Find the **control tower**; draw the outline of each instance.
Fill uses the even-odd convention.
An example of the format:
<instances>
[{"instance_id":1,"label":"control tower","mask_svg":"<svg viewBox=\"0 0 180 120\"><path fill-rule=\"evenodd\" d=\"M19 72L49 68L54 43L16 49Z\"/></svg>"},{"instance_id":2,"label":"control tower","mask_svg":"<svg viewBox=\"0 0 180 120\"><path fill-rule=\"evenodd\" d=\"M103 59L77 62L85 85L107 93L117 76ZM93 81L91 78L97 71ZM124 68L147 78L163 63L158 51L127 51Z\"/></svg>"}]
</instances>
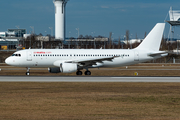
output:
<instances>
[{"instance_id":1,"label":"control tower","mask_svg":"<svg viewBox=\"0 0 180 120\"><path fill-rule=\"evenodd\" d=\"M53 3L54 1L55 11L55 39L58 40L64 41L65 39L65 9L66 5L69 0L54 0Z\"/></svg>"}]
</instances>

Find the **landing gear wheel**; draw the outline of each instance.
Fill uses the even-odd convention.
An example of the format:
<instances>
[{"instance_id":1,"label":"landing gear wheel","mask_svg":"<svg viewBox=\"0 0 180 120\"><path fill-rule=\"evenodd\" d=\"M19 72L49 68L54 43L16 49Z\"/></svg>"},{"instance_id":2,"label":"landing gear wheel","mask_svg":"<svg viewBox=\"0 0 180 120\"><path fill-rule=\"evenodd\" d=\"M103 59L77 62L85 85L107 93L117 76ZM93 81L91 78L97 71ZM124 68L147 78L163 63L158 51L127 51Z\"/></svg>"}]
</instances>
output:
<instances>
[{"instance_id":1,"label":"landing gear wheel","mask_svg":"<svg viewBox=\"0 0 180 120\"><path fill-rule=\"evenodd\" d=\"M82 72L81 71L77 71L76 74L77 75L82 75Z\"/></svg>"},{"instance_id":2,"label":"landing gear wheel","mask_svg":"<svg viewBox=\"0 0 180 120\"><path fill-rule=\"evenodd\" d=\"M86 75L91 75L91 72L90 71L86 71L85 74Z\"/></svg>"},{"instance_id":3,"label":"landing gear wheel","mask_svg":"<svg viewBox=\"0 0 180 120\"><path fill-rule=\"evenodd\" d=\"M26 75L29 76L31 74L28 72L26 72Z\"/></svg>"},{"instance_id":4,"label":"landing gear wheel","mask_svg":"<svg viewBox=\"0 0 180 120\"><path fill-rule=\"evenodd\" d=\"M29 76L30 74L30 68L27 67L27 70L26 75Z\"/></svg>"}]
</instances>

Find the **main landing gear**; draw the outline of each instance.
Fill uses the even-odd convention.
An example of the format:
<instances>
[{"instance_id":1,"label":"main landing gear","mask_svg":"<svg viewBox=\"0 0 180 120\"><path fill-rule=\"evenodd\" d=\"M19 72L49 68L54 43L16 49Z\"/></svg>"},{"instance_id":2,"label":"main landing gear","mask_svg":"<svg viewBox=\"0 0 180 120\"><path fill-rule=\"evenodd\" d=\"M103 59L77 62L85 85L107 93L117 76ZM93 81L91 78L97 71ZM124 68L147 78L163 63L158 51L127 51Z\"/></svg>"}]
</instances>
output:
<instances>
[{"instance_id":1,"label":"main landing gear","mask_svg":"<svg viewBox=\"0 0 180 120\"><path fill-rule=\"evenodd\" d=\"M85 75L91 75L91 72L87 70L86 72L85 70Z\"/></svg>"},{"instance_id":2,"label":"main landing gear","mask_svg":"<svg viewBox=\"0 0 180 120\"><path fill-rule=\"evenodd\" d=\"M78 71L77 70L76 75L80 75L78 76L82 75L82 71Z\"/></svg>"},{"instance_id":3,"label":"main landing gear","mask_svg":"<svg viewBox=\"0 0 180 120\"><path fill-rule=\"evenodd\" d=\"M80 75L78 76L82 75L82 71L79 71L79 69L76 73L76 75ZM84 74L87 75L91 75L91 73L88 69L87 72L86 70Z\"/></svg>"},{"instance_id":4,"label":"main landing gear","mask_svg":"<svg viewBox=\"0 0 180 120\"><path fill-rule=\"evenodd\" d=\"M29 76L30 74L30 68L27 68L27 70L26 75Z\"/></svg>"}]
</instances>

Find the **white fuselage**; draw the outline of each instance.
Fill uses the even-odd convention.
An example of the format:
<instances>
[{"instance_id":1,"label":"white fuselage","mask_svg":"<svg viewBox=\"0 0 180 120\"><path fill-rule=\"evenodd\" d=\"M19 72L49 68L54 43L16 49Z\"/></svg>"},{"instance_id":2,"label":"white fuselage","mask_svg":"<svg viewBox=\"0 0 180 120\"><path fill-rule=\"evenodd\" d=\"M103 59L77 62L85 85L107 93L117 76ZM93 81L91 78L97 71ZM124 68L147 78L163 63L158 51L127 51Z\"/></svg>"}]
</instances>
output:
<instances>
[{"instance_id":1,"label":"white fuselage","mask_svg":"<svg viewBox=\"0 0 180 120\"><path fill-rule=\"evenodd\" d=\"M28 50L23 50L15 52L14 54L20 54L20 56L10 56L10 57L6 59L6 63L13 66L24 67L55 67L54 64L55 61L60 60L63 62L64 61L72 60L76 61L81 60L87 60L103 58L107 58L111 56L115 56L115 58L110 61L97 62L97 65L93 65L92 67L117 67L135 64L142 62L148 61L154 59L156 59L153 57L148 56L149 50L148 53L145 51L136 50L134 49L122 50L114 49L116 50L108 49L95 49L97 50L89 49L91 50L87 49L26 49ZM162 57L161 56L157 57L156 58L158 58Z\"/></svg>"}]
</instances>

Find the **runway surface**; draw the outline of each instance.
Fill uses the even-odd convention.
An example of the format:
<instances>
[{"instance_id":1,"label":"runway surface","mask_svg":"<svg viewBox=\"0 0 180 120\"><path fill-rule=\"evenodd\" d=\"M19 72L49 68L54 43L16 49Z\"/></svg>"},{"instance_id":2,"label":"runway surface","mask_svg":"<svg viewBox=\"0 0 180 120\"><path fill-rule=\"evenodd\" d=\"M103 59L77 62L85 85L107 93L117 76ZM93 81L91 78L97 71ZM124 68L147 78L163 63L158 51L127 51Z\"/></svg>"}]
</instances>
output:
<instances>
[{"instance_id":1,"label":"runway surface","mask_svg":"<svg viewBox=\"0 0 180 120\"><path fill-rule=\"evenodd\" d=\"M175 82L180 83L180 77L75 77L77 76L69 77L56 77L58 76L51 77L53 76L43 77L27 76L0 76L0 82Z\"/></svg>"}]
</instances>

